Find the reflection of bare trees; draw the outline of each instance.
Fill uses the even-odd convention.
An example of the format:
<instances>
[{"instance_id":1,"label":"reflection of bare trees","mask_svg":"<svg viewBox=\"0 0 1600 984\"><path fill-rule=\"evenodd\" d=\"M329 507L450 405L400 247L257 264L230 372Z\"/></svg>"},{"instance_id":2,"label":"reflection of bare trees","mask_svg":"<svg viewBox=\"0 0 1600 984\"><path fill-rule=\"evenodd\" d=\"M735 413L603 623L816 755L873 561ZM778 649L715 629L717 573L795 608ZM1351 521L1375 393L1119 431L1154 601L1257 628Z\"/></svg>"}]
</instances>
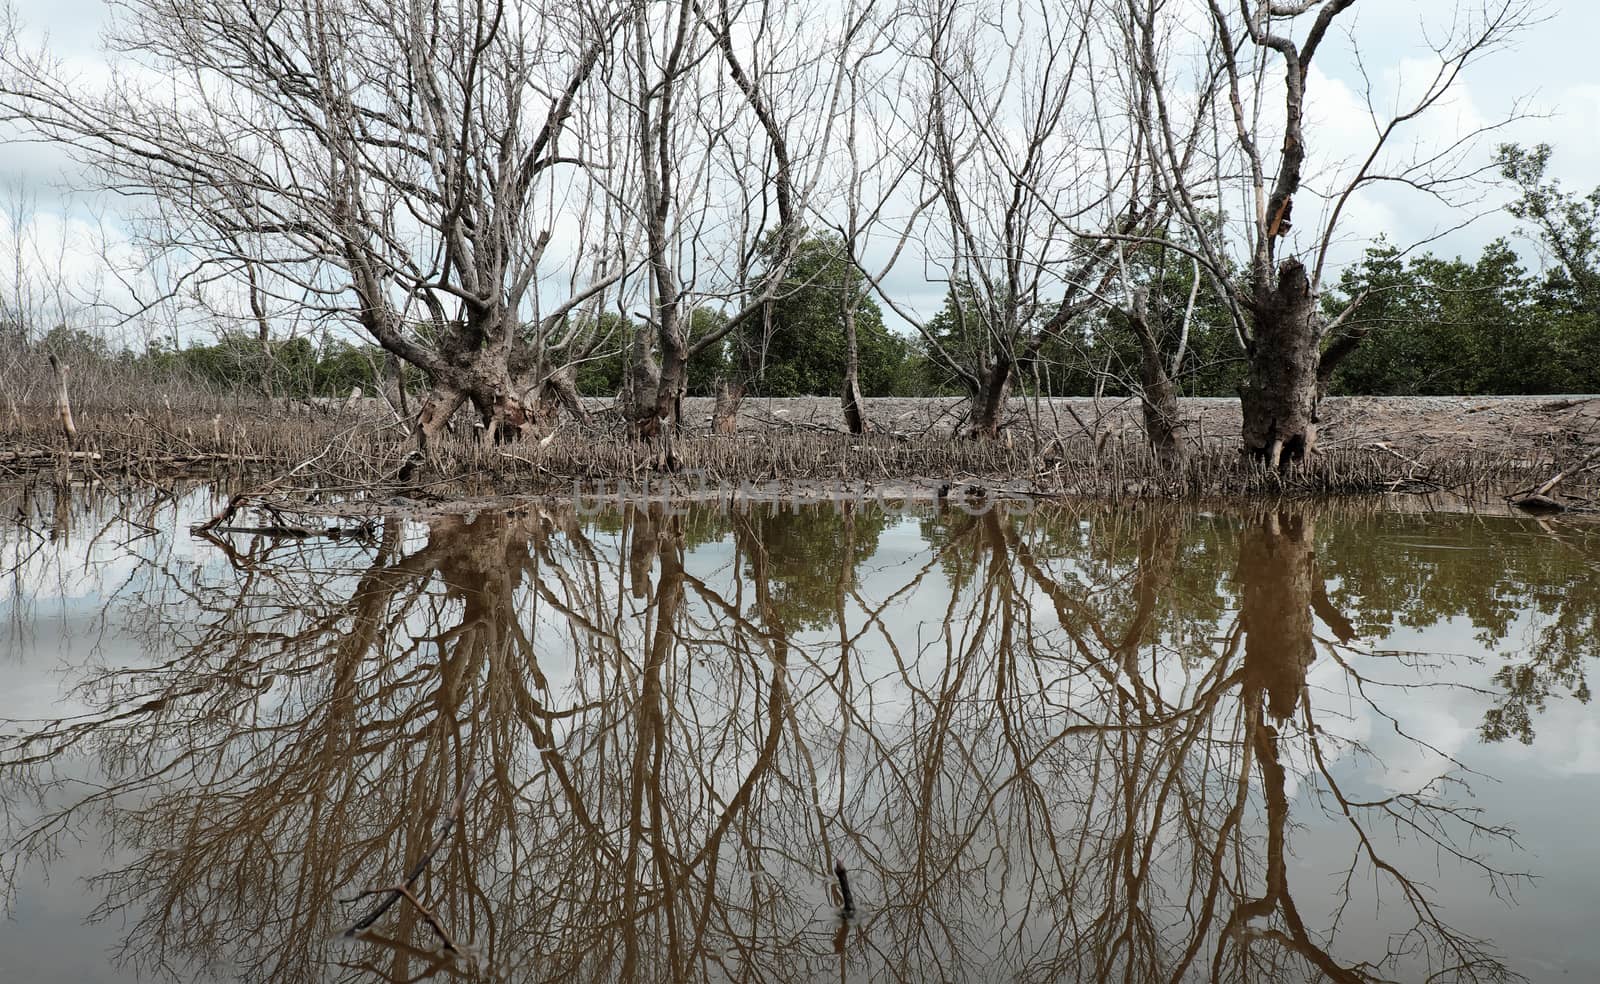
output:
<instances>
[{"instance_id":1,"label":"reflection of bare trees","mask_svg":"<svg viewBox=\"0 0 1600 984\"><path fill-rule=\"evenodd\" d=\"M1489 826L1452 806L1441 787L1356 797L1344 790L1359 746L1338 736L1345 717L1322 713L1308 671L1340 666L1361 699L1379 699L1347 658L1355 631L1322 589L1309 511L1251 514L1239 526L1153 506L1126 512L945 513L924 520L927 552L881 560L871 549L889 521L874 513L673 513L640 505L588 525L560 510L445 518L419 530L389 521L367 545L337 555L230 543L227 565L188 575L152 573L127 618L148 633L154 659L86 682L93 713L6 740L0 784L47 790L72 752L89 754L106 778L100 787L11 831L24 850L47 854L70 822L97 816L130 850L96 885L107 911L128 915L127 959L181 974L198 963L227 967L247 979L314 979L336 964L352 979L412 980L437 975L583 980L851 976L897 979L1366 980L1389 976L1492 978L1502 970L1483 945L1446 925L1404 861L1417 840L1469 866ZM1300 827L1339 832L1353 859L1348 877L1301 885L1289 860ZM417 905L393 905L354 942L337 937L373 905L338 902L417 870ZM1384 890L1393 936L1350 934L1329 893L1357 899L1375 882ZM858 912L839 919L834 863L847 868ZM431 914L464 954L441 954Z\"/></svg>"}]
</instances>

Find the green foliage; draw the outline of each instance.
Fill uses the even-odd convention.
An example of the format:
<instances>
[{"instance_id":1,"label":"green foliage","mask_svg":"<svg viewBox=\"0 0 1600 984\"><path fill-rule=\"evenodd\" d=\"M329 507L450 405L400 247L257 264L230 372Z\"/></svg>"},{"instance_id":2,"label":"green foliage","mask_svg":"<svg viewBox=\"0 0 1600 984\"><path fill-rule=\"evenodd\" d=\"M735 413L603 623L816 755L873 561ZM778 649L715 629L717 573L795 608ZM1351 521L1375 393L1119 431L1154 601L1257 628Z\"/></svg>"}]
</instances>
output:
<instances>
[{"instance_id":1,"label":"green foliage","mask_svg":"<svg viewBox=\"0 0 1600 984\"><path fill-rule=\"evenodd\" d=\"M576 387L583 396L612 397L619 393L632 367L633 342L638 326L627 318L608 311L600 316L601 353L580 363L576 372ZM727 371L728 361L726 338L708 348L690 362L686 380L688 396L713 396L717 379ZM726 325L727 316L716 310L702 307L691 311L688 338L691 345Z\"/></svg>"},{"instance_id":2,"label":"green foliage","mask_svg":"<svg viewBox=\"0 0 1600 984\"><path fill-rule=\"evenodd\" d=\"M916 395L967 395L963 381L936 355L935 344L957 363L972 370L980 366L989 343L989 327L997 317L996 311L983 309L986 302L972 284L956 283L947 291L943 306L924 326L933 340L921 339L921 357L916 363L921 388ZM1035 365L1023 365L1013 391L1019 395L1034 394L1062 396L1092 394L1094 382L1086 353L1091 346L1081 322L1044 342ZM1025 305L1020 313L1023 324L1022 334L1030 334L1051 313L1042 306Z\"/></svg>"},{"instance_id":3,"label":"green foliage","mask_svg":"<svg viewBox=\"0 0 1600 984\"><path fill-rule=\"evenodd\" d=\"M1200 397L1237 397L1247 366L1234 331L1231 313L1209 279L1201 274L1197 285L1195 268L1185 255L1170 249L1145 247L1131 251L1126 259L1131 278L1147 291L1147 312L1162 339L1162 352L1174 354L1187 316L1188 326L1183 359L1173 378L1181 395ZM1129 395L1130 383L1139 379L1141 357L1138 344L1122 310L1109 310L1089 319L1084 329L1083 356L1092 374L1089 392L1098 378L1106 395Z\"/></svg>"},{"instance_id":4,"label":"green foliage","mask_svg":"<svg viewBox=\"0 0 1600 984\"><path fill-rule=\"evenodd\" d=\"M1043 341L1035 364L1022 366L1014 392L1020 396L1037 394L1051 396L1125 395L1139 375L1140 350L1122 312L1103 310L1086 314ZM1190 396L1235 396L1244 366L1225 306L1209 283L1202 280L1190 321L1184 359L1177 378L1181 393ZM1173 251L1133 251L1126 260L1137 280L1149 291L1148 307L1153 318L1166 328L1168 349L1174 352L1193 286L1193 273L1187 264L1172 264ZM987 341L980 296L970 285L957 284L947 292L943 307L925 325L932 338L961 365L976 366ZM965 395L961 381L932 355L932 344L923 342L919 365L922 388L916 395ZM1054 305L1045 303L1023 311L1027 335L1050 314Z\"/></svg>"},{"instance_id":5,"label":"green foliage","mask_svg":"<svg viewBox=\"0 0 1600 984\"><path fill-rule=\"evenodd\" d=\"M1589 354L1600 341L1596 317L1574 306L1555 280L1532 277L1504 239L1489 244L1475 263L1458 258L1445 260L1427 254L1407 259L1386 242L1371 246L1362 261L1346 270L1335 292L1326 301L1330 318L1364 291L1367 297L1348 321L1371 332L1335 373L1331 389L1333 393L1386 395L1523 394L1593 391L1600 387L1600 368Z\"/></svg>"},{"instance_id":6,"label":"green foliage","mask_svg":"<svg viewBox=\"0 0 1600 984\"><path fill-rule=\"evenodd\" d=\"M339 340L327 341L319 348L307 337L269 341L264 349L258 336L230 332L221 334L213 344L171 348L160 342L134 360L135 365L161 373L183 375L203 385L222 391L262 392L263 380L269 380L275 396L304 397L343 397L358 385L367 395L377 391L386 356L376 345L353 345ZM406 373L407 388L417 390L425 383L420 373L412 369Z\"/></svg>"},{"instance_id":7,"label":"green foliage","mask_svg":"<svg viewBox=\"0 0 1600 984\"><path fill-rule=\"evenodd\" d=\"M959 365L973 367L977 365L982 349L984 329L978 292L969 284L957 282L947 290L942 307L924 326L931 340L921 339L922 357L918 360L921 388L919 395L966 395L966 390L961 380L936 354L940 349Z\"/></svg>"},{"instance_id":8,"label":"green foliage","mask_svg":"<svg viewBox=\"0 0 1600 984\"><path fill-rule=\"evenodd\" d=\"M627 366L626 358L629 353L631 339L636 328L631 320L612 311L600 314L597 335L601 340L598 354L579 363L575 373L575 383L579 392L584 396L613 397L620 391Z\"/></svg>"},{"instance_id":9,"label":"green foliage","mask_svg":"<svg viewBox=\"0 0 1600 984\"><path fill-rule=\"evenodd\" d=\"M50 330L42 341L41 348L70 362L75 359L102 359L107 357L108 353L106 344L100 336L61 324Z\"/></svg>"},{"instance_id":10,"label":"green foliage","mask_svg":"<svg viewBox=\"0 0 1600 984\"><path fill-rule=\"evenodd\" d=\"M1540 144L1529 152L1512 143L1499 147L1499 160L1502 176L1516 186L1521 194L1507 209L1510 214L1532 225L1545 248L1560 265L1564 286L1578 295L1575 301L1592 314L1600 312L1600 187L1581 198L1563 190L1559 182L1546 176L1552 150L1548 144Z\"/></svg>"},{"instance_id":11,"label":"green foliage","mask_svg":"<svg viewBox=\"0 0 1600 984\"><path fill-rule=\"evenodd\" d=\"M1600 219L1600 189L1579 197L1548 176L1551 148L1500 147L1500 172L1519 192L1507 211L1527 223L1553 263L1547 273L1531 272L1505 240L1491 242L1475 260L1405 254L1381 239L1325 293L1325 315L1337 318L1355 297L1365 298L1346 323L1369 333L1330 380L1334 394L1411 395L1600 392ZM738 358L760 368L752 391L764 396L837 395L847 359L842 305L868 286L833 236L805 237L766 322L754 320L690 361L687 393L710 397ZM302 337L263 344L255 335L225 331L213 343L175 348L159 344L142 354L114 353L94 334L60 324L37 344L69 360L118 359L129 366L180 375L220 391L260 392L265 384L278 396L343 396L356 386L374 393L384 372L386 355L374 345ZM1036 360L1020 366L1013 392L1019 396L1124 396L1139 376L1139 348L1120 311L1103 308L1086 314L1043 342ZM966 387L920 335L910 339L887 328L879 304L864 296L856 313L862 391L868 396L966 395ZM1207 280L1195 291L1184 360L1175 380L1185 396L1236 396L1245 366L1224 302ZM1196 285L1191 262L1176 250L1141 246L1124 257L1133 281L1147 288L1149 309L1170 353ZM977 368L991 343L989 328L999 317L971 285L955 283L926 326L933 339L961 365ZM636 323L615 312L602 315L596 355L579 364L576 384L583 395L615 396L629 373ZM703 306L690 314L690 343L726 327L728 314ZM1054 308L1047 298L1019 310L1024 340ZM404 378L410 392L426 388L424 374L407 367Z\"/></svg>"},{"instance_id":12,"label":"green foliage","mask_svg":"<svg viewBox=\"0 0 1600 984\"><path fill-rule=\"evenodd\" d=\"M842 244L836 237L819 235L805 237L771 308L769 324L754 319L741 329L737 343L748 347L760 371L753 390L763 396L835 395L841 392L847 354L844 305L867 289L863 275L844 256ZM886 328L880 307L869 297L861 300L856 315L860 386L864 396L896 395L909 386L911 343Z\"/></svg>"}]
</instances>

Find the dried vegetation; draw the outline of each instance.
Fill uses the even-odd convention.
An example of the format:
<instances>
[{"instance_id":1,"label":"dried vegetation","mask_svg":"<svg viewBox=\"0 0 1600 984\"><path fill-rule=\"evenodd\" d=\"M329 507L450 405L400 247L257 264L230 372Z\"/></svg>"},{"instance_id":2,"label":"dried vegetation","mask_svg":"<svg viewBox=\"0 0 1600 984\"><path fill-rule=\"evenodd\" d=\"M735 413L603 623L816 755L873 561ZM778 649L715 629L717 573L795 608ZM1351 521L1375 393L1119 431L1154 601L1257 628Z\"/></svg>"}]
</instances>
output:
<instances>
[{"instance_id":1,"label":"dried vegetation","mask_svg":"<svg viewBox=\"0 0 1600 984\"><path fill-rule=\"evenodd\" d=\"M1506 446L1351 439L1291 468L1274 470L1241 456L1225 429L1173 467L1159 463L1133 429L1108 420L1080 427L1081 413L1060 430L1060 417L1024 415L1012 424L1009 441L955 439L950 424L855 437L820 422L783 423L784 409L756 405L749 411L763 424L726 437L705 427L685 427L674 437L640 442L603 410L587 428L568 424L544 441L501 445L485 442L462 420L453 437L433 443L431 460L417 469L404 426L372 407L259 401L249 405L199 392L183 392L141 408L109 386L78 406L77 440L66 439L55 407L38 404L6 412L0 431L0 475L52 470L62 477L165 481L184 475L227 479L237 489L265 483L324 495L442 500L494 495L591 493L709 495L743 486L815 497L843 488L859 491L892 484L925 496L1007 494L1182 498L1448 492L1484 500L1537 484L1588 453L1584 441L1557 429L1509 454ZM1569 504L1586 505L1595 487L1592 470L1569 477L1562 490Z\"/></svg>"}]
</instances>

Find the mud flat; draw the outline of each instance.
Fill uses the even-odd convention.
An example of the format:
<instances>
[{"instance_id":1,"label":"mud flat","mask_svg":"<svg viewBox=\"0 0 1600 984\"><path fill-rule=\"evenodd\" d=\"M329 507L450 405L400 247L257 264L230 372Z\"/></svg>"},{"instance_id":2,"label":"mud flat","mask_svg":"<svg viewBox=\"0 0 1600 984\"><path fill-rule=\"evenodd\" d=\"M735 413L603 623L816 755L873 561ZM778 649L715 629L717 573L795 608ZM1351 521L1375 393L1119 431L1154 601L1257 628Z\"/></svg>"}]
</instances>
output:
<instances>
[{"instance_id":1,"label":"mud flat","mask_svg":"<svg viewBox=\"0 0 1600 984\"><path fill-rule=\"evenodd\" d=\"M1239 401L1191 398L1182 402L1190 458L1180 470L1159 468L1143 444L1138 403L1128 399L1015 400L999 442L960 438L964 400L877 398L866 402L874 432L860 437L845 433L837 401L830 398L747 399L735 436L710 432L711 400L686 399L683 425L669 442L630 440L608 401L591 401L588 425L564 418L546 440L497 445L478 440L464 419L423 468L409 467L415 446L391 412L371 402L323 401L238 406L230 415L185 416L181 409L143 412L81 405L78 441L68 446L48 407L36 407L0 426L0 477L31 475L72 482L207 480L233 491L315 506L405 511L474 506L503 498L847 501L876 495L917 500L1091 496L1118 498L1208 498L1419 493L1488 502L1582 463L1600 446L1600 397L1344 397L1323 401L1319 451L1305 466L1270 472L1238 454ZM1598 497L1594 467L1572 473L1559 490L1572 506L1584 509Z\"/></svg>"}]
</instances>

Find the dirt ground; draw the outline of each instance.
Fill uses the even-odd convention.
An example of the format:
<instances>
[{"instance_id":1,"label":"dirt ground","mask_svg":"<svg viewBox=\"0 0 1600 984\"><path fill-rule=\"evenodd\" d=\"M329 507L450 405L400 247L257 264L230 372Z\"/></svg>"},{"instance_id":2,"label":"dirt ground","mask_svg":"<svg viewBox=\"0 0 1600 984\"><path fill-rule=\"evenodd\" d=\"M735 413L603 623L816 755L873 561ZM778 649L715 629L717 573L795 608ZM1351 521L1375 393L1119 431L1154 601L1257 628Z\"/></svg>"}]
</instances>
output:
<instances>
[{"instance_id":1,"label":"dirt ground","mask_svg":"<svg viewBox=\"0 0 1600 984\"><path fill-rule=\"evenodd\" d=\"M1600 446L1600 394L1521 396L1368 396L1327 398L1322 401L1319 446L1326 450L1384 446L1411 453L1457 450L1476 455L1541 456L1530 453ZM1137 401L1126 397L1089 398L1013 399L1007 423L1015 438L1031 433L1032 420L1040 420L1043 435L1077 439L1138 441L1143 427ZM958 431L964 421L965 399L878 397L864 400L869 420L878 432L909 438L946 436ZM837 397L798 397L794 398L747 398L740 409L739 432L810 431L844 433L845 426ZM1239 402L1236 398L1186 398L1180 401L1191 442L1213 448L1236 446L1241 425ZM684 428L691 433L709 433L713 399L692 397L683 401ZM602 420L610 416L613 400L589 397L584 403ZM388 410L376 400L360 400L366 413L388 417ZM305 401L329 413L344 401L330 400Z\"/></svg>"},{"instance_id":2,"label":"dirt ground","mask_svg":"<svg viewBox=\"0 0 1600 984\"><path fill-rule=\"evenodd\" d=\"M137 420L89 408L80 416L81 443L69 451L48 408L38 408L16 432L0 431L0 479L48 471L55 476L215 479L222 470L230 487L283 511L325 515L409 515L508 507L541 497L613 499L659 496L680 500L748 497L793 501L867 497L931 502L943 495L1027 500L1066 496L1187 499L1405 494L1458 497L1463 502L1495 502L1561 474L1560 496L1568 509L1600 509L1600 395L1525 397L1329 397L1322 405L1319 453L1306 467L1279 473L1252 467L1239 449L1240 411L1237 399L1186 399L1181 404L1191 446L1203 444L1180 471L1151 470L1138 403L1130 399L1014 400L1002 442L958 440L966 401L958 399L876 398L865 401L875 435L865 440L847 436L836 398L746 399L736 437L710 433L711 399L686 399L682 431L669 442L630 441L608 400L591 400L592 427L563 420L547 440L502 446L464 438L437 447L424 481L408 477L413 451L387 407L368 402L304 401L285 413L250 414L225 427L220 420L151 414ZM661 466L669 447L676 467Z\"/></svg>"},{"instance_id":3,"label":"dirt ground","mask_svg":"<svg viewBox=\"0 0 1600 984\"><path fill-rule=\"evenodd\" d=\"M1600 395L1517 397L1330 397L1322 402L1319 444L1324 449L1388 446L1406 453L1458 449L1465 453L1522 456L1537 450L1572 449L1600 445ZM1012 428L1021 432L1034 417L1043 422L1042 430L1069 436L1137 440L1141 426L1138 403L1130 399L1061 398L1036 401L1013 401ZM871 422L880 430L908 436L948 434L960 423L965 402L958 399L871 398L865 401ZM741 411L741 429L809 429L841 432L844 426L838 400L830 398L747 399ZM1180 401L1192 439L1213 447L1237 443L1241 416L1237 399L1193 398ZM685 423L694 428L708 425L713 401L693 398L684 402Z\"/></svg>"}]
</instances>

